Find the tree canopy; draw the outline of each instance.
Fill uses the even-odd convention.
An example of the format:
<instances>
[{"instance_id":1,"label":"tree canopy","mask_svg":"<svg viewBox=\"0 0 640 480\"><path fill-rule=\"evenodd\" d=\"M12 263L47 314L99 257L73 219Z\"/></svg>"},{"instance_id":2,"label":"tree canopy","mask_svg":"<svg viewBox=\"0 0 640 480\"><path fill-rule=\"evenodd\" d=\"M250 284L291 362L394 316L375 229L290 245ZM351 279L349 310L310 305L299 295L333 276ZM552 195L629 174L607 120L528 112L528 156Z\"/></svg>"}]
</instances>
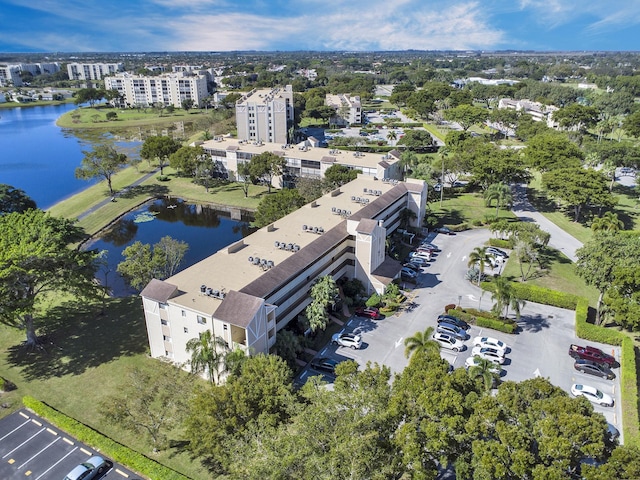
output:
<instances>
[{"instance_id":1,"label":"tree canopy","mask_svg":"<svg viewBox=\"0 0 640 480\"><path fill-rule=\"evenodd\" d=\"M269 195L264 196L261 200L255 213L254 224L260 228L269 224L281 218L303 206L306 202L304 197L295 189L283 189Z\"/></svg>"},{"instance_id":2,"label":"tree canopy","mask_svg":"<svg viewBox=\"0 0 640 480\"><path fill-rule=\"evenodd\" d=\"M581 165L584 155L578 146L569 140L564 134L553 132L536 135L529 139L527 143L527 147L524 151L525 159L530 166L542 172L553 170L559 168L577 167Z\"/></svg>"},{"instance_id":3,"label":"tree canopy","mask_svg":"<svg viewBox=\"0 0 640 480\"><path fill-rule=\"evenodd\" d=\"M23 213L14 212L0 216L0 321L4 324L25 330L28 346L35 346L38 342L36 332L39 322L46 322L46 317L37 320L35 316L44 294L55 292L66 292L81 298L93 298L98 295L94 280L96 252L69 248L69 244L77 242L85 237L83 230L68 220L54 217L40 210L31 209Z\"/></svg>"},{"instance_id":4,"label":"tree canopy","mask_svg":"<svg viewBox=\"0 0 640 480\"><path fill-rule=\"evenodd\" d=\"M29 197L23 190L14 188L13 186L6 184L0 184L0 215L16 212L21 213L29 209L36 209L36 202Z\"/></svg>"},{"instance_id":5,"label":"tree canopy","mask_svg":"<svg viewBox=\"0 0 640 480\"><path fill-rule=\"evenodd\" d=\"M181 144L172 138L167 136L150 136L145 139L140 151L140 156L144 159L150 162L154 160L156 161L160 170L161 174L163 174L163 168L168 165L170 156L179 150L181 146Z\"/></svg>"},{"instance_id":6,"label":"tree canopy","mask_svg":"<svg viewBox=\"0 0 640 480\"><path fill-rule=\"evenodd\" d=\"M101 178L107 181L108 188L111 196L114 194L112 183L112 177L127 164L128 160L126 155L117 151L116 149L108 145L95 145L91 151L83 151L84 156L80 167L76 168L75 173L76 178L85 179Z\"/></svg>"},{"instance_id":7,"label":"tree canopy","mask_svg":"<svg viewBox=\"0 0 640 480\"><path fill-rule=\"evenodd\" d=\"M249 164L249 170L252 177L260 180L268 186L268 192L271 193L273 178L282 174L286 165L286 161L285 158L270 152L264 152L252 157Z\"/></svg>"}]
</instances>

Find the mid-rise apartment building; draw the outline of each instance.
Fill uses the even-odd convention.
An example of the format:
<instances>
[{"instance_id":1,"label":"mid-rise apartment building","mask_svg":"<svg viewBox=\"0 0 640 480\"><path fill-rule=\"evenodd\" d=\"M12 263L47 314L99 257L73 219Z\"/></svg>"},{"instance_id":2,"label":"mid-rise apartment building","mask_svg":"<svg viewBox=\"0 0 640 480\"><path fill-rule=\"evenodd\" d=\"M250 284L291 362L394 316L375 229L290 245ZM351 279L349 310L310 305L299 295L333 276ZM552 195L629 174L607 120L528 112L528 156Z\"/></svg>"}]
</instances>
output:
<instances>
[{"instance_id":1,"label":"mid-rise apartment building","mask_svg":"<svg viewBox=\"0 0 640 480\"><path fill-rule=\"evenodd\" d=\"M348 126L352 124L362 124L362 110L360 98L359 96L352 96L344 94L327 94L325 98L325 104L334 108L336 112L330 119L330 124L338 126Z\"/></svg>"},{"instance_id":2,"label":"mid-rise apartment building","mask_svg":"<svg viewBox=\"0 0 640 480\"><path fill-rule=\"evenodd\" d=\"M172 105L177 108L182 108L183 100L192 100L195 107L200 107L208 95L207 86L207 78L203 75L195 75L188 72L179 72L163 74L158 76L152 76L136 75L124 72L113 76L104 78L106 90L117 90L121 96L120 106L151 106L155 104Z\"/></svg>"},{"instance_id":3,"label":"mid-rise apartment building","mask_svg":"<svg viewBox=\"0 0 640 480\"><path fill-rule=\"evenodd\" d=\"M198 144L210 155L216 171L220 177L240 180L237 173L239 164L249 162L253 156L266 152L270 152L284 158L286 165L284 175L273 177L273 187L289 187L294 186L296 177L302 177L322 179L327 169L335 164L339 164L354 170L359 170L367 177L382 179L402 179L402 173L399 161L401 155L399 151L393 150L385 154L343 151L338 149L317 148L310 145L309 140L297 145L268 143L218 137Z\"/></svg>"},{"instance_id":4,"label":"mid-rise apartment building","mask_svg":"<svg viewBox=\"0 0 640 480\"><path fill-rule=\"evenodd\" d=\"M291 84L283 88L265 89L255 89L245 95L236 102L236 121L238 138L242 140L284 144L288 143L288 131L294 120L293 91Z\"/></svg>"},{"instance_id":5,"label":"mid-rise apartment building","mask_svg":"<svg viewBox=\"0 0 640 480\"><path fill-rule=\"evenodd\" d=\"M60 69L59 63L56 62L52 63L32 63L34 64L23 63L11 65L0 66L0 87L4 87L11 86L20 87L24 85L21 75L22 72L27 72L34 76L57 73Z\"/></svg>"},{"instance_id":6,"label":"mid-rise apartment building","mask_svg":"<svg viewBox=\"0 0 640 480\"><path fill-rule=\"evenodd\" d=\"M189 361L186 343L207 330L220 337L233 349L240 348L248 354L267 352L273 347L278 331L297 318L310 302L310 290L317 279L330 274L336 280L343 277L360 279L369 294L383 292L387 285L400 275L401 263L385 255L385 238L400 226L401 212L408 208L420 219L424 218L426 201L426 185L424 181L410 179L405 182L378 180L362 175L355 180L331 192L277 221L234 243L196 264L163 281L153 279L141 293L151 354L155 358L165 358L182 365Z\"/></svg>"},{"instance_id":7,"label":"mid-rise apartment building","mask_svg":"<svg viewBox=\"0 0 640 480\"><path fill-rule=\"evenodd\" d=\"M67 66L68 75L70 80L101 80L103 77L116 74L124 71L124 63L69 63Z\"/></svg>"}]
</instances>

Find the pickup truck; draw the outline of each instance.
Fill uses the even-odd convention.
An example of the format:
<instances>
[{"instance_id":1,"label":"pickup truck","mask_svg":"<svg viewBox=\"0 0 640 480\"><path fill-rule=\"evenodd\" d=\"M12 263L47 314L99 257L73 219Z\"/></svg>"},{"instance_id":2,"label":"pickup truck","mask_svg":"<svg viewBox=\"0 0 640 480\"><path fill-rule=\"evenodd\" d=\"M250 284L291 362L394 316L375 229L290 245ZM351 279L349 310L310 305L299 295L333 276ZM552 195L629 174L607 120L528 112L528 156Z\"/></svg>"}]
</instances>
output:
<instances>
[{"instance_id":1,"label":"pickup truck","mask_svg":"<svg viewBox=\"0 0 640 480\"><path fill-rule=\"evenodd\" d=\"M595 347L589 346L584 347L576 344L571 344L569 350L569 355L576 359L582 359L589 360L593 362L606 365L612 367L616 362L613 356L607 354Z\"/></svg>"}]
</instances>

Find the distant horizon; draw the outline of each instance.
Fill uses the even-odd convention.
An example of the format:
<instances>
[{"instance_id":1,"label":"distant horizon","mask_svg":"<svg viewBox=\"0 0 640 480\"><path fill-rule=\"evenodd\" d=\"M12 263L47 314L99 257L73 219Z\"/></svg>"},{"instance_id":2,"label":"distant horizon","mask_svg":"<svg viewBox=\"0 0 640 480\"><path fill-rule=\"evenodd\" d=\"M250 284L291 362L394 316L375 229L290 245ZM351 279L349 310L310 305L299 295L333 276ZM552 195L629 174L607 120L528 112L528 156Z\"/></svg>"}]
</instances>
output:
<instances>
[{"instance_id":1,"label":"distant horizon","mask_svg":"<svg viewBox=\"0 0 640 480\"><path fill-rule=\"evenodd\" d=\"M509 3L499 0L337 0L330 2L318 0L246 0L239 2L228 0L140 0L136 2L117 0L105 3L85 2L77 0L52 0L27 4L22 0L0 0L0 52L7 54L56 53L187 52L348 52L459 51L596 52L640 52L640 0L515 0Z\"/></svg>"}]
</instances>

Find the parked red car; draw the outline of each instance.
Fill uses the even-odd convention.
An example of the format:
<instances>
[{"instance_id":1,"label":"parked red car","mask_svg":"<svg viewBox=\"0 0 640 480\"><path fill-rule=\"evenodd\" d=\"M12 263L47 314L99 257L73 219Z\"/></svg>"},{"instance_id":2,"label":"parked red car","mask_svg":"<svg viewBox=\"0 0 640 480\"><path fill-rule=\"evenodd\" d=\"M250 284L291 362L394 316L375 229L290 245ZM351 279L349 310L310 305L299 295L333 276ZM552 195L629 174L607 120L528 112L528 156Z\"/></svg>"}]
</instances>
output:
<instances>
[{"instance_id":1,"label":"parked red car","mask_svg":"<svg viewBox=\"0 0 640 480\"><path fill-rule=\"evenodd\" d=\"M355 315L370 318L376 320L384 318L384 316L380 313L378 309L374 307L359 307L355 309Z\"/></svg>"},{"instance_id":2,"label":"parked red car","mask_svg":"<svg viewBox=\"0 0 640 480\"><path fill-rule=\"evenodd\" d=\"M610 367L614 366L617 363L614 357L605 353L601 350L595 347L589 346L584 347L576 344L571 344L569 350L569 355L576 359L588 360L600 364L604 364Z\"/></svg>"}]
</instances>

